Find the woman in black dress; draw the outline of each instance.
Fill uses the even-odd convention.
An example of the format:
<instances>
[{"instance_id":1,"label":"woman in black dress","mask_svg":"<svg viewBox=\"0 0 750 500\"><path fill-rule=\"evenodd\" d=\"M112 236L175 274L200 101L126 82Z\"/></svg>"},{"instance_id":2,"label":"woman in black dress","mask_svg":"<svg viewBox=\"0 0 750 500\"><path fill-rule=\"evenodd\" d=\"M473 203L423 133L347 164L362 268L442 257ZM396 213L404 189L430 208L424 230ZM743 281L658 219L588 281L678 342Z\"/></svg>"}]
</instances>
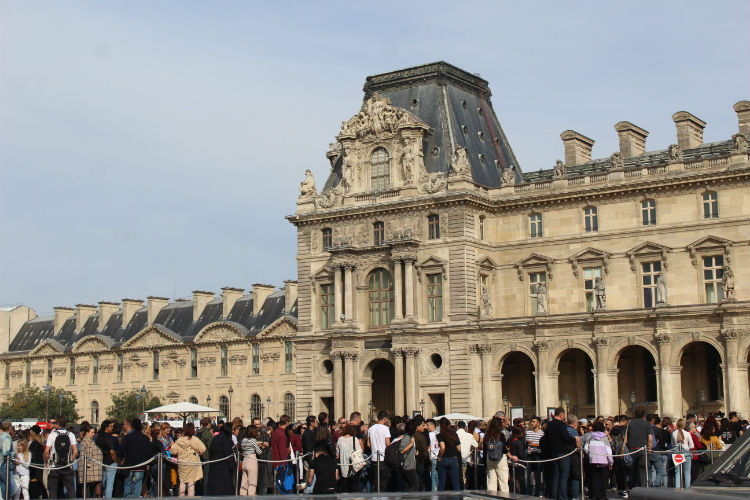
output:
<instances>
[{"instance_id":1,"label":"woman in black dress","mask_svg":"<svg viewBox=\"0 0 750 500\"><path fill-rule=\"evenodd\" d=\"M232 427L231 423L224 423L220 430L219 434L215 436L211 442L209 449L209 460L212 461L224 458L225 460L209 463L209 489L208 494L214 496L231 495L235 495L234 486L234 478L236 465L234 455L232 436Z\"/></svg>"}]
</instances>

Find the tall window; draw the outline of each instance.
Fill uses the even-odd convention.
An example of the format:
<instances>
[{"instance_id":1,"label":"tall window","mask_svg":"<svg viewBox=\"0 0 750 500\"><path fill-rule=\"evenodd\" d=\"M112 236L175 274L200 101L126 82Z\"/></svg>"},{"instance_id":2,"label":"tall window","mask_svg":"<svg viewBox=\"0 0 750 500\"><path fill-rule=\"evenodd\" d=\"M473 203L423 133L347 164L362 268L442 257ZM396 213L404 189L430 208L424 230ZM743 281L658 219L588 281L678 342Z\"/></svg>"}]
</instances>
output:
<instances>
[{"instance_id":1,"label":"tall window","mask_svg":"<svg viewBox=\"0 0 750 500\"><path fill-rule=\"evenodd\" d=\"M479 216L479 239L484 241L485 237L485 216Z\"/></svg>"},{"instance_id":2,"label":"tall window","mask_svg":"<svg viewBox=\"0 0 750 500\"><path fill-rule=\"evenodd\" d=\"M53 363L52 359L48 359L47 362L47 380L48 384L52 384L52 371Z\"/></svg>"},{"instance_id":3,"label":"tall window","mask_svg":"<svg viewBox=\"0 0 750 500\"><path fill-rule=\"evenodd\" d=\"M289 341L285 341L285 373L293 373L293 344Z\"/></svg>"},{"instance_id":4,"label":"tall window","mask_svg":"<svg viewBox=\"0 0 750 500\"><path fill-rule=\"evenodd\" d=\"M322 246L324 251L329 250L333 246L332 239L332 228L324 228L322 231Z\"/></svg>"},{"instance_id":5,"label":"tall window","mask_svg":"<svg viewBox=\"0 0 750 500\"><path fill-rule=\"evenodd\" d=\"M370 318L370 326L374 327L385 326L389 325L393 315L392 305L393 303L393 283L389 272L384 269L377 269L371 273L368 279L368 299Z\"/></svg>"},{"instance_id":6,"label":"tall window","mask_svg":"<svg viewBox=\"0 0 750 500\"><path fill-rule=\"evenodd\" d=\"M584 209L584 214L585 232L594 232L598 231L598 218L597 207L589 206Z\"/></svg>"},{"instance_id":7,"label":"tall window","mask_svg":"<svg viewBox=\"0 0 750 500\"><path fill-rule=\"evenodd\" d=\"M438 214L433 214L428 216L428 239L432 240L440 238L440 223Z\"/></svg>"},{"instance_id":8,"label":"tall window","mask_svg":"<svg viewBox=\"0 0 750 500\"><path fill-rule=\"evenodd\" d=\"M260 361L259 344L255 342L252 346L252 373L256 375L259 374Z\"/></svg>"},{"instance_id":9,"label":"tall window","mask_svg":"<svg viewBox=\"0 0 750 500\"><path fill-rule=\"evenodd\" d=\"M661 261L655 261L653 262L646 262L642 263L642 278L643 300L643 304L644 308L650 308L655 307L657 296L657 282L658 276L661 271Z\"/></svg>"},{"instance_id":10,"label":"tall window","mask_svg":"<svg viewBox=\"0 0 750 500\"><path fill-rule=\"evenodd\" d=\"M28 387L31 383L31 363L30 361L26 361L25 366L25 383Z\"/></svg>"},{"instance_id":11,"label":"tall window","mask_svg":"<svg viewBox=\"0 0 750 500\"><path fill-rule=\"evenodd\" d=\"M389 188L390 175L389 154L384 148L378 148L371 154L371 185L372 189L377 191L384 190Z\"/></svg>"},{"instance_id":12,"label":"tall window","mask_svg":"<svg viewBox=\"0 0 750 500\"><path fill-rule=\"evenodd\" d=\"M283 412L290 417L291 421L295 419L295 399L294 395L290 393L286 393L284 396L283 405Z\"/></svg>"},{"instance_id":13,"label":"tall window","mask_svg":"<svg viewBox=\"0 0 750 500\"><path fill-rule=\"evenodd\" d=\"M437 322L442 321L443 313L442 275L441 273L427 274L427 288L428 310L428 321L433 322Z\"/></svg>"},{"instance_id":14,"label":"tall window","mask_svg":"<svg viewBox=\"0 0 750 500\"><path fill-rule=\"evenodd\" d=\"M534 315L538 312L538 288L541 283L544 283L546 287L546 272L533 272L529 274L530 296L530 306L531 314ZM547 305L545 301L545 306Z\"/></svg>"},{"instance_id":15,"label":"tall window","mask_svg":"<svg viewBox=\"0 0 750 500\"><path fill-rule=\"evenodd\" d=\"M382 221L378 221L373 224L374 241L374 245L378 246L384 244L384 224Z\"/></svg>"},{"instance_id":16,"label":"tall window","mask_svg":"<svg viewBox=\"0 0 750 500\"><path fill-rule=\"evenodd\" d=\"M250 410L251 420L255 418L262 418L262 404L260 395L256 394L251 395Z\"/></svg>"},{"instance_id":17,"label":"tall window","mask_svg":"<svg viewBox=\"0 0 750 500\"><path fill-rule=\"evenodd\" d=\"M190 361L190 374L191 378L197 378L198 374L198 367L197 348L191 348L190 351L191 358Z\"/></svg>"},{"instance_id":18,"label":"tall window","mask_svg":"<svg viewBox=\"0 0 750 500\"><path fill-rule=\"evenodd\" d=\"M10 379L10 364L9 362L5 362L5 370L4 385L7 389L9 387Z\"/></svg>"},{"instance_id":19,"label":"tall window","mask_svg":"<svg viewBox=\"0 0 750 500\"><path fill-rule=\"evenodd\" d=\"M69 378L70 384L75 384L75 373L76 367L75 358L70 358L70 362L69 371L70 371Z\"/></svg>"},{"instance_id":20,"label":"tall window","mask_svg":"<svg viewBox=\"0 0 750 500\"><path fill-rule=\"evenodd\" d=\"M335 319L334 316L334 288L333 284L325 284L321 286L320 304L321 310L321 329L330 329Z\"/></svg>"},{"instance_id":21,"label":"tall window","mask_svg":"<svg viewBox=\"0 0 750 500\"><path fill-rule=\"evenodd\" d=\"M228 376L228 348L226 345L220 346L221 376Z\"/></svg>"},{"instance_id":22,"label":"tall window","mask_svg":"<svg viewBox=\"0 0 750 500\"><path fill-rule=\"evenodd\" d=\"M153 354L153 358L152 362L153 366L153 370L152 379L154 380L158 380L159 378L159 352L154 350Z\"/></svg>"},{"instance_id":23,"label":"tall window","mask_svg":"<svg viewBox=\"0 0 750 500\"><path fill-rule=\"evenodd\" d=\"M644 226L652 225L656 225L656 213L655 200L651 199L641 201L642 217L642 222Z\"/></svg>"},{"instance_id":24,"label":"tall window","mask_svg":"<svg viewBox=\"0 0 750 500\"><path fill-rule=\"evenodd\" d=\"M99 358L97 355L93 355L95 356L92 356L92 383L96 384L98 383L99 365Z\"/></svg>"},{"instance_id":25,"label":"tall window","mask_svg":"<svg viewBox=\"0 0 750 500\"><path fill-rule=\"evenodd\" d=\"M542 214L536 213L530 215L529 219L530 223L530 237L534 238L543 237L543 229Z\"/></svg>"},{"instance_id":26,"label":"tall window","mask_svg":"<svg viewBox=\"0 0 750 500\"><path fill-rule=\"evenodd\" d=\"M97 401L93 400L91 404L91 424L95 424L99 423L99 405Z\"/></svg>"},{"instance_id":27,"label":"tall window","mask_svg":"<svg viewBox=\"0 0 750 500\"><path fill-rule=\"evenodd\" d=\"M220 397L219 404L219 409L222 416L226 418L229 414L229 399L227 396L223 395Z\"/></svg>"},{"instance_id":28,"label":"tall window","mask_svg":"<svg viewBox=\"0 0 750 500\"><path fill-rule=\"evenodd\" d=\"M119 353L117 355L117 360L116 362L117 366L116 381L118 382L122 382L123 380L123 354Z\"/></svg>"},{"instance_id":29,"label":"tall window","mask_svg":"<svg viewBox=\"0 0 750 500\"><path fill-rule=\"evenodd\" d=\"M719 303L723 298L722 277L723 279L723 256L717 255L713 256L703 257L703 264L704 284L706 295L706 299L707 303Z\"/></svg>"},{"instance_id":30,"label":"tall window","mask_svg":"<svg viewBox=\"0 0 750 500\"><path fill-rule=\"evenodd\" d=\"M712 191L708 191L703 194L703 214L705 219L718 218L718 200L717 193Z\"/></svg>"},{"instance_id":31,"label":"tall window","mask_svg":"<svg viewBox=\"0 0 750 500\"><path fill-rule=\"evenodd\" d=\"M596 304L595 299L595 278L601 278L602 274L601 271L602 271L601 267L590 267L588 268L584 268L584 288L586 307L586 312L592 312L595 308Z\"/></svg>"}]
</instances>

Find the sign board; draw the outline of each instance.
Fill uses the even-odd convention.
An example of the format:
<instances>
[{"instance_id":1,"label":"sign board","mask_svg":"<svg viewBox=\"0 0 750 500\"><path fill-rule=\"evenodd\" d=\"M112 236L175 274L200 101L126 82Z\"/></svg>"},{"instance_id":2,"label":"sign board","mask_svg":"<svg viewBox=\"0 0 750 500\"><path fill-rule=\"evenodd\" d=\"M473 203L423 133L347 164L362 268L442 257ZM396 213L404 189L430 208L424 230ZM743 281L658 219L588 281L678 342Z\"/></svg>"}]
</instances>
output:
<instances>
[{"instance_id":1,"label":"sign board","mask_svg":"<svg viewBox=\"0 0 750 500\"><path fill-rule=\"evenodd\" d=\"M550 420L554 417L555 407L548 407L547 410L547 418Z\"/></svg>"},{"instance_id":2,"label":"sign board","mask_svg":"<svg viewBox=\"0 0 750 500\"><path fill-rule=\"evenodd\" d=\"M520 418L523 419L524 415L524 407L522 406L512 406L510 409L510 422L512 423L516 418Z\"/></svg>"},{"instance_id":3,"label":"sign board","mask_svg":"<svg viewBox=\"0 0 750 500\"><path fill-rule=\"evenodd\" d=\"M672 454L672 459L675 465L679 465L685 462L685 455L683 454Z\"/></svg>"}]
</instances>

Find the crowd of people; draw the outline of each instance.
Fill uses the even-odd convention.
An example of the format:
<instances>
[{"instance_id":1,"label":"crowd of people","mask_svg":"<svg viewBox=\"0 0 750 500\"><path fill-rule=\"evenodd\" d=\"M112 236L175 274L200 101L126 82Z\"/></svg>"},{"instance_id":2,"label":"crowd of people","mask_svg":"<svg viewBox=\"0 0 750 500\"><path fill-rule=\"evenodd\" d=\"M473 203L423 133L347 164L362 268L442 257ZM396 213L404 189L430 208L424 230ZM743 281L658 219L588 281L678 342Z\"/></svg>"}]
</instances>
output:
<instances>
[{"instance_id":1,"label":"crowd of people","mask_svg":"<svg viewBox=\"0 0 750 500\"><path fill-rule=\"evenodd\" d=\"M465 422L394 416L382 411L368 424L357 411L332 423L326 412L295 423L285 414L277 420L254 418L246 427L239 417L228 423L203 417L198 428L191 422L178 429L166 422L149 424L134 417L118 423L107 419L96 429L86 422L70 427L62 416L51 420L49 431L36 426L18 433L9 422L3 422L0 434L0 497L31 499L90 497L138 497L294 493L324 494L333 492L483 490L519 493L559 500L582 500L582 494L593 500L605 500L609 489L626 498L634 486L688 487L704 467L750 428L733 413L703 418L691 414L677 420L648 414L639 406L632 416L578 418L557 407L549 418L534 417L510 421L501 410L490 419ZM672 455L683 454L685 462L676 466Z\"/></svg>"}]
</instances>

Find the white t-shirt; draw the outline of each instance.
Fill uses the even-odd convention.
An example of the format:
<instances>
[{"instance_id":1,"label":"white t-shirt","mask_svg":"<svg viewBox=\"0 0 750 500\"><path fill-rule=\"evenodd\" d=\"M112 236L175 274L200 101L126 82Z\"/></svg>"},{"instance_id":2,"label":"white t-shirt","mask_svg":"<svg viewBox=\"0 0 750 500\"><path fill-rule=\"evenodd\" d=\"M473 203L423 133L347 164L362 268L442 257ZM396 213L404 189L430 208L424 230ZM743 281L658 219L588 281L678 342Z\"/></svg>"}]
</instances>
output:
<instances>
[{"instance_id":1,"label":"white t-shirt","mask_svg":"<svg viewBox=\"0 0 750 500\"><path fill-rule=\"evenodd\" d=\"M54 444L59 432L58 430L53 430L49 435L46 442L46 446L49 447L52 452L54 452ZM74 433L69 431L65 431L69 438L72 449L73 446L77 446L77 442L75 438Z\"/></svg>"},{"instance_id":2,"label":"white t-shirt","mask_svg":"<svg viewBox=\"0 0 750 500\"><path fill-rule=\"evenodd\" d=\"M430 460L437 460L439 453L440 449L436 431L429 431L430 447Z\"/></svg>"},{"instance_id":3,"label":"white t-shirt","mask_svg":"<svg viewBox=\"0 0 750 500\"><path fill-rule=\"evenodd\" d=\"M375 424L368 429L368 439L369 437L371 451L374 457L378 457L377 453L380 453L381 460L385 457L386 439L390 439L391 436L390 431L384 424Z\"/></svg>"}]
</instances>

